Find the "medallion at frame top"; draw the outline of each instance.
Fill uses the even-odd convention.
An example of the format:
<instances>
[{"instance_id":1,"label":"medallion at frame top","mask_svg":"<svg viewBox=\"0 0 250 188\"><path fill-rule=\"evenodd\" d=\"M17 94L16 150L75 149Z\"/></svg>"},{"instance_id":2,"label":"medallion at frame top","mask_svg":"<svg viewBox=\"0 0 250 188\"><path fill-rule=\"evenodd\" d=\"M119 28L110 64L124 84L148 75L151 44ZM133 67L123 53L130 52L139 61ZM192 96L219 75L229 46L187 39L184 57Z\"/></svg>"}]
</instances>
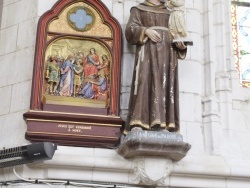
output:
<instances>
[{"instance_id":1,"label":"medallion at frame top","mask_svg":"<svg viewBox=\"0 0 250 188\"><path fill-rule=\"evenodd\" d=\"M88 8L84 6L78 6L80 7L76 6L78 7L74 7L67 12L67 16L68 24L74 29L78 31L82 32L90 30L93 25L94 25L95 21L95 16L93 12ZM91 21L82 26L82 28L77 27L75 21L74 23L71 19L71 17L73 14L77 14L80 10L87 15L84 15L89 18L91 18ZM81 18L80 21L81 21L85 18Z\"/></svg>"},{"instance_id":2,"label":"medallion at frame top","mask_svg":"<svg viewBox=\"0 0 250 188\"><path fill-rule=\"evenodd\" d=\"M93 7L83 2L80 2L69 6L59 15L58 19L53 20L49 25L48 28L48 32L57 33L67 33L73 35L80 35L98 37L112 37L112 32L109 26L105 25L101 16ZM93 16L94 20L93 25L89 25L86 29L82 30L76 29L77 28L71 25L73 24L68 24L68 12L72 12L78 8L83 6L85 10L89 10L87 12L91 13Z\"/></svg>"}]
</instances>

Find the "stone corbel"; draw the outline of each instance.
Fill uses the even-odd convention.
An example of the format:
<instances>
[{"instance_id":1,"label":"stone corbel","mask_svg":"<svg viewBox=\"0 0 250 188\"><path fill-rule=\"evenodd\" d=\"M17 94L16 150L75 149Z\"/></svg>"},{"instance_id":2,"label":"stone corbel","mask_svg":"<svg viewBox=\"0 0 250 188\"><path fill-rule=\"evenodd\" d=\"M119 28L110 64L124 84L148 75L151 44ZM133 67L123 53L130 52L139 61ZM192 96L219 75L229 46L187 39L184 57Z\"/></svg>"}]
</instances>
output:
<instances>
[{"instance_id":1,"label":"stone corbel","mask_svg":"<svg viewBox=\"0 0 250 188\"><path fill-rule=\"evenodd\" d=\"M172 161L167 159L153 158L142 158L144 157L135 159L135 163L134 174L135 176L133 180L133 183L138 184L148 185L163 186L169 186L170 183L169 178L173 170L173 165Z\"/></svg>"},{"instance_id":2,"label":"stone corbel","mask_svg":"<svg viewBox=\"0 0 250 188\"><path fill-rule=\"evenodd\" d=\"M181 134L161 131L134 131L128 133L123 141L117 150L117 153L126 159L133 159L134 163L134 175L131 180L135 184L146 185L161 186L168 187L170 184L169 178L173 170L173 164L178 161L184 158L191 147L191 145L187 143L183 142L183 138Z\"/></svg>"}]
</instances>

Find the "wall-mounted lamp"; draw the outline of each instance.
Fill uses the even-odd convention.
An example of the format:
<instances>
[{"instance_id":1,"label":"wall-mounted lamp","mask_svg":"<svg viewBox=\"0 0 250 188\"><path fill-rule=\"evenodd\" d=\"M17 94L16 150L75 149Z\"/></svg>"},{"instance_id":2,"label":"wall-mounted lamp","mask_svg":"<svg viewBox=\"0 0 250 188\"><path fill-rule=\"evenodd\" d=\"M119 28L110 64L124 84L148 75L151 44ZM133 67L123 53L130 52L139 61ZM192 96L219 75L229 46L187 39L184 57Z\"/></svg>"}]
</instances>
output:
<instances>
[{"instance_id":1,"label":"wall-mounted lamp","mask_svg":"<svg viewBox=\"0 0 250 188\"><path fill-rule=\"evenodd\" d=\"M19 165L29 163L40 161L48 160L52 159L56 149L57 149L57 145L49 142L42 142L40 143L34 143L29 145L16 147L2 150L0 150L0 168L2 168Z\"/></svg>"}]
</instances>

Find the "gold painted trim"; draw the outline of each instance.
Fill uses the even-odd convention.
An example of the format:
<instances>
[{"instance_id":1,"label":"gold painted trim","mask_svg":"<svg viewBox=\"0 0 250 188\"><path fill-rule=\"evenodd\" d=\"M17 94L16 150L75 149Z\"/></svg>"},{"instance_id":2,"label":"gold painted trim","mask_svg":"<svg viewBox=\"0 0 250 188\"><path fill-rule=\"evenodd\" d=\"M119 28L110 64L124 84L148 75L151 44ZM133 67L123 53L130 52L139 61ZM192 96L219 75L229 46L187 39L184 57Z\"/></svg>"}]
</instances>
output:
<instances>
[{"instance_id":1,"label":"gold painted trim","mask_svg":"<svg viewBox=\"0 0 250 188\"><path fill-rule=\"evenodd\" d=\"M175 123L169 123L167 126L166 122L160 123L160 120L156 120L158 119L154 120L150 125L150 126L147 124L142 123L140 120L134 120L129 123L130 126L134 126L138 125L146 129L150 129L154 127L155 125L159 124L161 128L173 128L177 127L175 125ZM126 130L126 133L124 132L125 135L127 132Z\"/></svg>"},{"instance_id":2,"label":"gold painted trim","mask_svg":"<svg viewBox=\"0 0 250 188\"><path fill-rule=\"evenodd\" d=\"M129 123L130 126L134 126L139 125L146 129L150 129L149 125L147 124L142 123L140 120L134 120Z\"/></svg>"},{"instance_id":3,"label":"gold painted trim","mask_svg":"<svg viewBox=\"0 0 250 188\"><path fill-rule=\"evenodd\" d=\"M175 128L175 126L176 128L175 123L169 123L167 127L170 128Z\"/></svg>"},{"instance_id":4,"label":"gold painted trim","mask_svg":"<svg viewBox=\"0 0 250 188\"><path fill-rule=\"evenodd\" d=\"M153 3L148 0L145 1L141 4L144 4L148 6L155 7L159 7L163 9L167 7L163 4L165 3L160 2L162 3L159 5L157 5Z\"/></svg>"},{"instance_id":5,"label":"gold painted trim","mask_svg":"<svg viewBox=\"0 0 250 188\"><path fill-rule=\"evenodd\" d=\"M99 136L86 135L72 134L65 134L55 133L41 132L33 132L27 131L27 134L30 134L28 133L33 134L42 134L55 135L70 136L78 137L76 136L81 137L88 137L103 138L116 139L120 137L113 137Z\"/></svg>"},{"instance_id":6,"label":"gold painted trim","mask_svg":"<svg viewBox=\"0 0 250 188\"><path fill-rule=\"evenodd\" d=\"M110 116L100 115L86 114L74 113L60 112L44 111L29 110L28 112L32 112L43 113L58 114L69 115L86 116L97 117L105 117L109 118L120 119L120 117L118 116Z\"/></svg>"},{"instance_id":7,"label":"gold painted trim","mask_svg":"<svg viewBox=\"0 0 250 188\"><path fill-rule=\"evenodd\" d=\"M159 124L161 128L166 128L166 122L161 123L159 119L158 121L157 119L153 121L150 125L150 127L152 127L158 124Z\"/></svg>"},{"instance_id":8,"label":"gold painted trim","mask_svg":"<svg viewBox=\"0 0 250 188\"><path fill-rule=\"evenodd\" d=\"M139 5L131 8L136 8L143 11L151 12L155 13L164 14L170 15L171 13L169 10L163 7L155 6L149 6L142 4Z\"/></svg>"},{"instance_id":9,"label":"gold painted trim","mask_svg":"<svg viewBox=\"0 0 250 188\"><path fill-rule=\"evenodd\" d=\"M107 124L100 124L85 122L75 122L67 121L53 120L37 119L32 119L28 118L25 120L29 121L33 121L48 122L56 122L61 123L76 124L84 124L91 125L100 126L115 127L121 127L121 125Z\"/></svg>"},{"instance_id":10,"label":"gold painted trim","mask_svg":"<svg viewBox=\"0 0 250 188\"><path fill-rule=\"evenodd\" d=\"M123 134L127 135L129 133L127 132L129 131L125 130L124 129Z\"/></svg>"},{"instance_id":11,"label":"gold painted trim","mask_svg":"<svg viewBox=\"0 0 250 188\"><path fill-rule=\"evenodd\" d=\"M143 42L146 37L145 34L145 32L147 28L146 27L142 27L142 28L139 40L141 44L144 44L144 42Z\"/></svg>"}]
</instances>

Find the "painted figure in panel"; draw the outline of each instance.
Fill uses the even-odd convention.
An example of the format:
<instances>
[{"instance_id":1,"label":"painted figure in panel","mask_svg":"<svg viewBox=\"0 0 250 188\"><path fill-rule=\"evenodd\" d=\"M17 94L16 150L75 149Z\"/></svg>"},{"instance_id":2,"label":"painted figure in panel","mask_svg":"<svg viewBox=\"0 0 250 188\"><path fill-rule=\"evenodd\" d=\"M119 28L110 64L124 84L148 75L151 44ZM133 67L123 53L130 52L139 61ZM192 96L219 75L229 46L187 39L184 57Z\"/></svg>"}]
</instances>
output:
<instances>
[{"instance_id":1,"label":"painted figure in panel","mask_svg":"<svg viewBox=\"0 0 250 188\"><path fill-rule=\"evenodd\" d=\"M56 61L56 56L53 55L48 58L49 60L47 65L46 74L46 79L48 79L49 87L49 94L54 95L55 95L58 87L60 71L60 68L57 62Z\"/></svg>"},{"instance_id":2,"label":"painted figure in panel","mask_svg":"<svg viewBox=\"0 0 250 188\"><path fill-rule=\"evenodd\" d=\"M59 95L62 96L71 96L73 95L73 91L74 75L73 65L74 59L72 55L69 55L64 63L62 64L61 69L60 87Z\"/></svg>"},{"instance_id":3,"label":"painted figure in panel","mask_svg":"<svg viewBox=\"0 0 250 188\"><path fill-rule=\"evenodd\" d=\"M108 90L107 92L108 83L107 83L109 75L109 63L110 63L107 55L103 55L102 58L102 62L99 62L99 58L97 54L96 53L92 54L94 58L90 57L86 57L88 58L95 59L95 62L91 63L90 67L88 63L86 68L85 66L85 77L84 81L86 84L83 88L79 94L84 98L91 99L106 100L108 96ZM92 66L96 66L96 70L92 67ZM94 73L93 71L89 70L94 70Z\"/></svg>"},{"instance_id":4,"label":"painted figure in panel","mask_svg":"<svg viewBox=\"0 0 250 188\"><path fill-rule=\"evenodd\" d=\"M74 64L74 97L78 96L78 94L80 91L80 87L82 83L82 79L83 67L83 60L82 58L78 58L78 60L77 61L75 66Z\"/></svg>"},{"instance_id":5,"label":"painted figure in panel","mask_svg":"<svg viewBox=\"0 0 250 188\"><path fill-rule=\"evenodd\" d=\"M84 77L86 78L90 77L93 78L97 75L98 71L98 70L97 66L101 63L99 61L99 57L96 53L96 52L95 48L91 48L90 51L90 53L88 54L86 59L84 63Z\"/></svg>"}]
</instances>

